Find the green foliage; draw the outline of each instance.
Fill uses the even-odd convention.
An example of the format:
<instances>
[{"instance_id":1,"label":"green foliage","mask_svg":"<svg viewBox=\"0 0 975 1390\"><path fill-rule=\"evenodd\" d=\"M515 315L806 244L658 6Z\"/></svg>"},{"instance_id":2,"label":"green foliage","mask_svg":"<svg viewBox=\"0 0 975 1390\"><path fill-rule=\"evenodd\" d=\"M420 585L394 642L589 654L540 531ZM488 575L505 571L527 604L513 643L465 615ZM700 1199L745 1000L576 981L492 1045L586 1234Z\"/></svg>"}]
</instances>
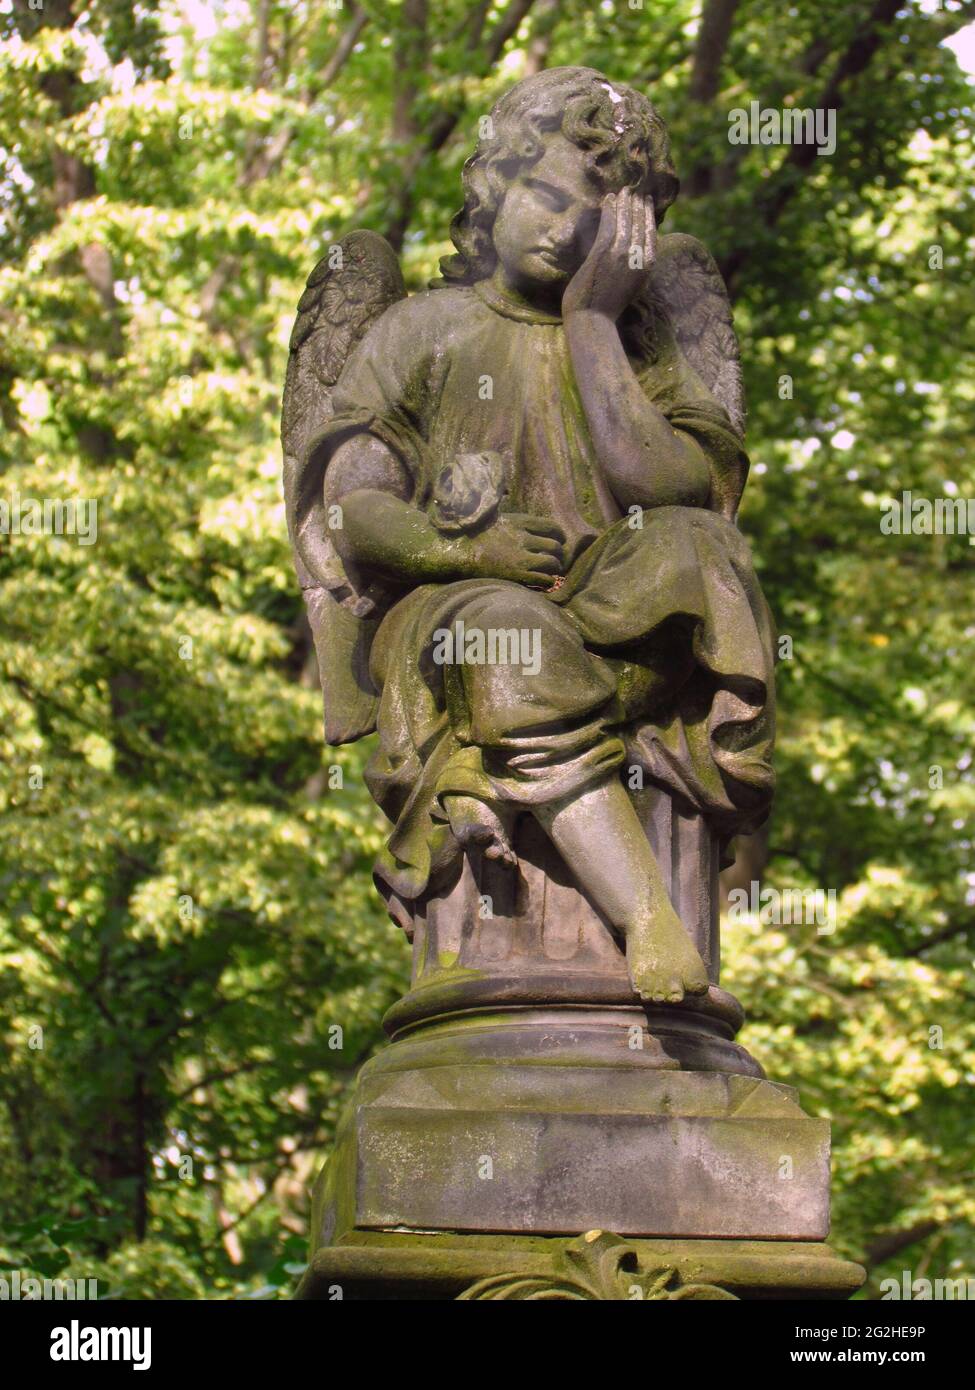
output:
<instances>
[{"instance_id":1,"label":"green foliage","mask_svg":"<svg viewBox=\"0 0 975 1390\"><path fill-rule=\"evenodd\" d=\"M324 0L197 5L17 0L0 14L0 497L97 500L97 543L69 535L0 535L0 956L0 1175L3 1265L95 1278L110 1297L278 1296L299 1267L308 1191L350 1076L380 1040L379 1017L406 980L407 945L385 921L368 876L381 831L361 780L366 749L323 750L316 674L284 535L276 422L291 318L305 276L328 243L355 225L389 234L416 289L434 273L458 199L460 169L493 98L532 64L586 63L648 88L669 124L686 190L666 224L704 237L730 280L744 349L754 467L743 518L791 656L780 665L780 790L763 877L770 885L836 889L836 932L745 919L729 927L725 978L751 1015L745 1043L834 1125L834 1241L881 1276L908 1266L933 1278L973 1267L967 1131L975 1066L971 1026L973 548L965 536L882 535L881 502L894 495L975 496L967 439L975 391L964 347L972 310L971 90L943 41L967 18L960 4L845 5L740 6L710 84L692 1L437 4L418 35L405 5L334 8ZM838 108L837 153L803 163L781 147L729 145L727 111L749 103Z\"/></svg>"}]
</instances>

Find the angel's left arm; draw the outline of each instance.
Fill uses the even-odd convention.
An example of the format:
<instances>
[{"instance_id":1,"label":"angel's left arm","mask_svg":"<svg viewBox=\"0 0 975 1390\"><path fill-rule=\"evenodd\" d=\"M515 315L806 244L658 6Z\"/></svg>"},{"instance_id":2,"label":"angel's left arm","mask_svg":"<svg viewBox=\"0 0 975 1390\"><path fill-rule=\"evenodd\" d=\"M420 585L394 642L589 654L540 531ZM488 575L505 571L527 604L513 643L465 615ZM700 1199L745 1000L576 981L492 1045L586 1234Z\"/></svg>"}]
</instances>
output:
<instances>
[{"instance_id":1,"label":"angel's left arm","mask_svg":"<svg viewBox=\"0 0 975 1390\"><path fill-rule=\"evenodd\" d=\"M660 409L647 398L623 347L615 322L605 314L589 309L571 312L565 319L565 329L577 385L598 458L615 499L623 510L635 505L645 508L671 505L706 506L711 488L709 461L701 444L691 434L675 429Z\"/></svg>"},{"instance_id":2,"label":"angel's left arm","mask_svg":"<svg viewBox=\"0 0 975 1390\"><path fill-rule=\"evenodd\" d=\"M604 198L599 227L592 248L563 295L563 320L575 377L597 456L620 508L675 505L706 506L711 488L710 463L700 443L691 435L674 428L662 412L646 396L626 354L617 327L617 319L643 283L647 271L631 266L635 258L642 267L652 264L657 242L652 202L627 189ZM633 247L641 248L642 257L633 258Z\"/></svg>"}]
</instances>

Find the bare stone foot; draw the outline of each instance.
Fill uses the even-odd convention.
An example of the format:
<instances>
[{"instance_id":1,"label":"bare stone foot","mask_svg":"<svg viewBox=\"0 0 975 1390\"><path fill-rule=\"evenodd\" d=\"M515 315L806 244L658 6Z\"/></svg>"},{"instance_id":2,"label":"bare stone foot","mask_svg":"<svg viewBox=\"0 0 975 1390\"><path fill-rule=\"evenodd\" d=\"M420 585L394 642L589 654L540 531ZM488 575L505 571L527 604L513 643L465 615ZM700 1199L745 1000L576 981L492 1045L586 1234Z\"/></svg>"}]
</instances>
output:
<instances>
[{"instance_id":1,"label":"bare stone foot","mask_svg":"<svg viewBox=\"0 0 975 1390\"><path fill-rule=\"evenodd\" d=\"M517 857L512 848L507 830L498 814L485 803L473 797L454 795L444 797L444 804L453 835L461 845L480 848L486 858L498 861L512 867L517 866Z\"/></svg>"},{"instance_id":2,"label":"bare stone foot","mask_svg":"<svg viewBox=\"0 0 975 1390\"><path fill-rule=\"evenodd\" d=\"M647 1002L680 1002L686 994L702 994L707 991L709 983L704 963L672 906L668 903L649 920L626 933L626 958L630 978L636 992Z\"/></svg>"}]
</instances>

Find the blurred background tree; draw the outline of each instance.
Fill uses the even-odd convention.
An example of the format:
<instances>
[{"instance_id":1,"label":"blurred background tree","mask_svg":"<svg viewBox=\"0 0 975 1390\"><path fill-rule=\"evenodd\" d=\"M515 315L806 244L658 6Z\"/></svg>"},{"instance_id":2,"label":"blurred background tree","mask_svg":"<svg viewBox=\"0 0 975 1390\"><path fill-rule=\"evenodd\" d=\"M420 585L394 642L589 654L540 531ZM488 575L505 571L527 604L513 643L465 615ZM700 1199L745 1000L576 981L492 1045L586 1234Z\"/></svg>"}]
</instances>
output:
<instances>
[{"instance_id":1,"label":"blurred background tree","mask_svg":"<svg viewBox=\"0 0 975 1390\"><path fill-rule=\"evenodd\" d=\"M540 67L583 62L648 91L669 124L685 189L666 226L702 236L730 284L744 348L753 468L743 516L782 635L780 794L769 832L746 843L726 885L836 890L835 932L740 915L726 929L726 980L750 1012L745 1044L834 1126L834 1244L869 1266L871 1295L885 1275L975 1275L971 1165L973 873L972 538L882 534L881 507L891 496L972 497L972 91L954 50L971 53L975 5L954 0L797 0L787 8L746 0L399 0L145 0L0 0L0 499L96 499L97 544L68 535L0 535L0 999L0 1267L90 1278L122 1297L282 1296L301 1262L309 1192L348 1080L381 1039L379 1019L408 977L407 943L385 921L368 876L382 830L361 781L366 749L323 749L316 668L286 545L276 432L288 334L303 280L327 245L356 225L388 235L415 290L435 274L479 120L504 88ZM728 112L757 100L762 107L836 110L837 149L730 144Z\"/></svg>"}]
</instances>

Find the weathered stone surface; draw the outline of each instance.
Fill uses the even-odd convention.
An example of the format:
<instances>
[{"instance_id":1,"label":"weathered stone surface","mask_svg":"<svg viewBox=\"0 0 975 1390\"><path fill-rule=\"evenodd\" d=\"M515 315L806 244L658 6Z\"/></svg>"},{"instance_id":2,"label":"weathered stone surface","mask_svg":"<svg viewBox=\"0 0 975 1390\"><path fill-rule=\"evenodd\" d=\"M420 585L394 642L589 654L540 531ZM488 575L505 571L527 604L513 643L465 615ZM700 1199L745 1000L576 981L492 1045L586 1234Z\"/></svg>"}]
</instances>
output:
<instances>
[{"instance_id":1,"label":"weathered stone surface","mask_svg":"<svg viewBox=\"0 0 975 1390\"><path fill-rule=\"evenodd\" d=\"M829 1125L805 1116L786 1087L740 1077L681 1073L636 1075L631 1071L510 1067L470 1069L446 1068L377 1078L363 1086L354 1124L357 1149L355 1224L363 1228L572 1233L589 1221L622 1234L820 1240L828 1235Z\"/></svg>"},{"instance_id":2,"label":"weathered stone surface","mask_svg":"<svg viewBox=\"0 0 975 1390\"><path fill-rule=\"evenodd\" d=\"M573 1239L549 1237L358 1232L315 1255L299 1289L299 1297L311 1299L463 1299L470 1302L486 1298L619 1300L729 1296L739 1300L800 1299L846 1299L862 1285L866 1273L858 1264L841 1259L828 1245L812 1242L713 1241L620 1239L607 1232L592 1231ZM600 1269L585 1257L580 1270L579 1247L595 1246Z\"/></svg>"}]
</instances>

